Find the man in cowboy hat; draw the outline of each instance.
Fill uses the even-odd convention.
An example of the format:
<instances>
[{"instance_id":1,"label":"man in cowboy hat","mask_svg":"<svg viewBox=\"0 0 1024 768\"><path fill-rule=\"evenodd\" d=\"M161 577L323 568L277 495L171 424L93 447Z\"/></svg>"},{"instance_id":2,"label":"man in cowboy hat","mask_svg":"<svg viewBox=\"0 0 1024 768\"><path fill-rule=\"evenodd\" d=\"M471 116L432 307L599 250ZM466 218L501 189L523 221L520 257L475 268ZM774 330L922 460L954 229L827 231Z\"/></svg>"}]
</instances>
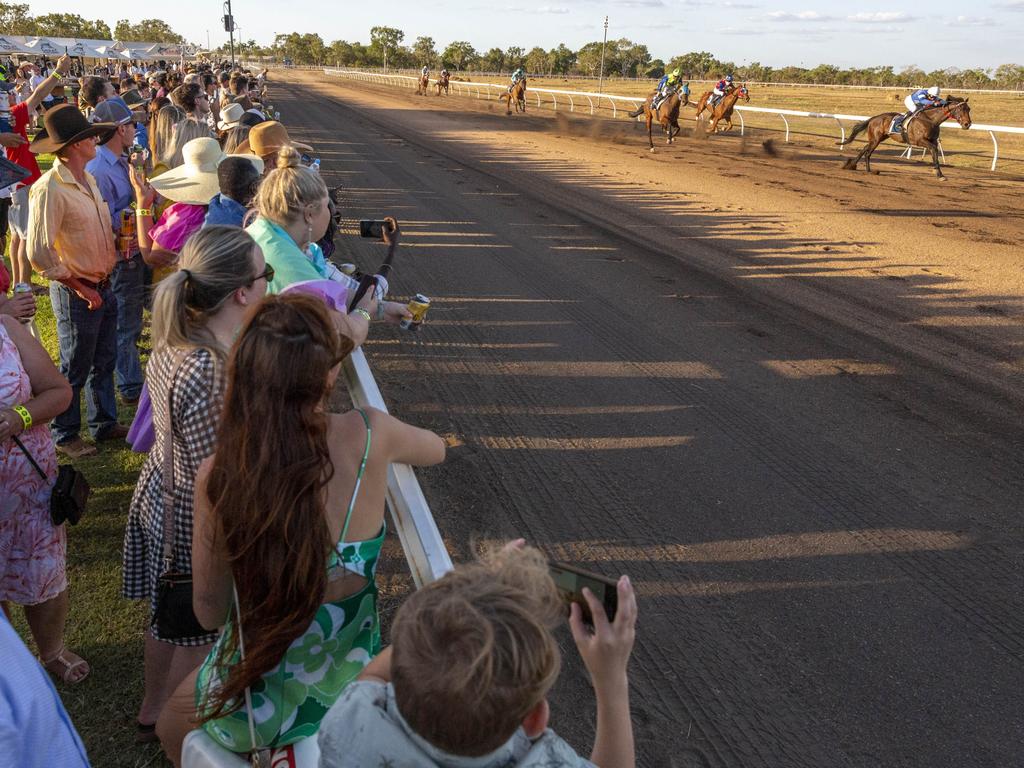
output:
<instances>
[{"instance_id":1,"label":"man in cowboy hat","mask_svg":"<svg viewBox=\"0 0 1024 768\"><path fill-rule=\"evenodd\" d=\"M230 103L221 110L221 118L217 125L219 132L227 132L239 125L239 121L245 113L245 111L241 104Z\"/></svg>"},{"instance_id":2,"label":"man in cowboy hat","mask_svg":"<svg viewBox=\"0 0 1024 768\"><path fill-rule=\"evenodd\" d=\"M100 104L93 113L92 122L113 124L117 127L113 134L96 149L96 155L86 166L109 209L111 225L117 245L117 260L111 276L111 286L117 299L117 357L115 369L115 380L123 401L131 406L138 402L144 380L137 345L141 335L146 273L135 233L135 215L131 207L134 198L126 152L135 142L135 129L132 112L120 98L116 97Z\"/></svg>"},{"instance_id":3,"label":"man in cowboy hat","mask_svg":"<svg viewBox=\"0 0 1024 768\"><path fill-rule=\"evenodd\" d=\"M113 376L117 357L117 301L109 279L117 261L109 210L86 166L96 155L96 140L106 141L118 128L111 123L90 123L73 105L60 105L46 112L43 129L30 144L31 152L57 154L52 169L43 175L31 190L27 255L33 267L50 281L50 298L57 325L61 374L71 383L73 395L68 409L53 420L51 427L58 450L73 458L95 454L97 449L81 440L80 392L86 388L88 427L95 440L124 439L128 428L118 424Z\"/></svg>"}]
</instances>

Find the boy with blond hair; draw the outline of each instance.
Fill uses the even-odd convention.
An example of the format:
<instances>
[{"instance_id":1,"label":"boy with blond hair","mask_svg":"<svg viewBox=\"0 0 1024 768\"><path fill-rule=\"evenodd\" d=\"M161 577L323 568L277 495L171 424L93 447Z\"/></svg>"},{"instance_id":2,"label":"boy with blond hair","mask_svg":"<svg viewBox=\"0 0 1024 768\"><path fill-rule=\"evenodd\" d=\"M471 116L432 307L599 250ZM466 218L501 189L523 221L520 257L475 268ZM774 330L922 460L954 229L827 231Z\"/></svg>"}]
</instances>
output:
<instances>
[{"instance_id":1,"label":"boy with blond hair","mask_svg":"<svg viewBox=\"0 0 1024 768\"><path fill-rule=\"evenodd\" d=\"M550 713L546 696L558 677L561 656L552 632L566 613L542 554L519 540L477 563L463 565L412 595L398 611L392 632L392 645L373 661L327 713L319 731L320 768L374 767L545 768L565 767L634 768L635 760L628 696L627 664L633 645L637 609L633 589L626 575L618 579L618 613L611 623L595 596L584 590L593 618L593 630L584 625L580 606L572 604L569 622L575 643L592 678L597 700L596 738L589 762L547 727Z\"/></svg>"}]
</instances>

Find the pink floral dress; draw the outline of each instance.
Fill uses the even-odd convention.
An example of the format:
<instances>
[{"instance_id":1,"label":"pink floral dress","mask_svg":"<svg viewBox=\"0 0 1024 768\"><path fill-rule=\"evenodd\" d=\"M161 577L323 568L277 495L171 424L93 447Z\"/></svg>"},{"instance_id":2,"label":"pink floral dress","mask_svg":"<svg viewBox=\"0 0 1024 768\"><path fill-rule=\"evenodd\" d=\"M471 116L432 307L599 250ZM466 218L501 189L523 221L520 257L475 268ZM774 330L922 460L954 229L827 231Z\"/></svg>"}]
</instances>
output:
<instances>
[{"instance_id":1,"label":"pink floral dress","mask_svg":"<svg viewBox=\"0 0 1024 768\"><path fill-rule=\"evenodd\" d=\"M22 605L34 605L56 597L67 588L65 564L66 535L64 526L53 526L50 519L49 497L57 472L57 461L53 441L47 426L42 423L22 433L19 438L48 476L44 482L12 438L0 443L0 599ZM0 322L0 410L31 400L31 384L16 346Z\"/></svg>"}]
</instances>

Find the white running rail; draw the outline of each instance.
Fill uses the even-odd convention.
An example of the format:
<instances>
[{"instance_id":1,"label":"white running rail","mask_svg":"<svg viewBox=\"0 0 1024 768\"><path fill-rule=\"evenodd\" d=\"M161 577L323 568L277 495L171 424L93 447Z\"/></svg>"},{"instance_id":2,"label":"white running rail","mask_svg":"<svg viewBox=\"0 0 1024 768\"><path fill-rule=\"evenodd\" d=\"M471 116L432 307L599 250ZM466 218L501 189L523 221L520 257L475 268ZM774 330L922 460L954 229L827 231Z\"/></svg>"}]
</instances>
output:
<instances>
[{"instance_id":1,"label":"white running rail","mask_svg":"<svg viewBox=\"0 0 1024 768\"><path fill-rule=\"evenodd\" d=\"M554 110L558 109L560 95L568 104L571 112L575 112L577 101L589 108L589 114L595 114L602 101L607 101L611 106L613 118L618 117L618 109L630 106L637 107L644 101L643 97L633 97L609 94L530 87L528 94L535 97L537 106L542 107L542 95L549 96ZM740 134L745 135L744 112L778 115L783 120L786 143L790 140L790 128L789 117L795 117L834 120L839 130L841 141L846 139L846 127L843 122L861 122L870 116L809 112L796 110L743 106L736 106L736 112L740 122ZM416 88L417 78L405 75L383 74L352 70L324 68L325 74L402 87ZM506 85L450 80L449 87L457 93L488 99L507 89ZM971 126L970 131L988 131L993 147L991 170L996 170L999 153L998 133L1024 135L1024 127L977 124ZM955 123L944 123L941 128L949 130L960 130L960 126ZM909 157L911 150L909 146L903 155Z\"/></svg>"}]
</instances>

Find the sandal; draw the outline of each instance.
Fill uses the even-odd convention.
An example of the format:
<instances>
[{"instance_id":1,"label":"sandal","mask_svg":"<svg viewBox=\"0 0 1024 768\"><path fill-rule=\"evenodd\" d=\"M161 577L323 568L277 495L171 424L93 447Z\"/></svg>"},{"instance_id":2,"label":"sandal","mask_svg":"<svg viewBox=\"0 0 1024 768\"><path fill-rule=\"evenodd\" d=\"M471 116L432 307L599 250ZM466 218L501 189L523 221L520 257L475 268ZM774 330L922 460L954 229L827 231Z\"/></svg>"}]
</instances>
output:
<instances>
[{"instance_id":1,"label":"sandal","mask_svg":"<svg viewBox=\"0 0 1024 768\"><path fill-rule=\"evenodd\" d=\"M62 647L55 655L48 659L39 658L45 669L60 678L65 684L77 684L86 679L91 671L87 662L76 655L77 661L69 657L66 647ZM79 677L75 677L76 670L85 667L85 673Z\"/></svg>"}]
</instances>

